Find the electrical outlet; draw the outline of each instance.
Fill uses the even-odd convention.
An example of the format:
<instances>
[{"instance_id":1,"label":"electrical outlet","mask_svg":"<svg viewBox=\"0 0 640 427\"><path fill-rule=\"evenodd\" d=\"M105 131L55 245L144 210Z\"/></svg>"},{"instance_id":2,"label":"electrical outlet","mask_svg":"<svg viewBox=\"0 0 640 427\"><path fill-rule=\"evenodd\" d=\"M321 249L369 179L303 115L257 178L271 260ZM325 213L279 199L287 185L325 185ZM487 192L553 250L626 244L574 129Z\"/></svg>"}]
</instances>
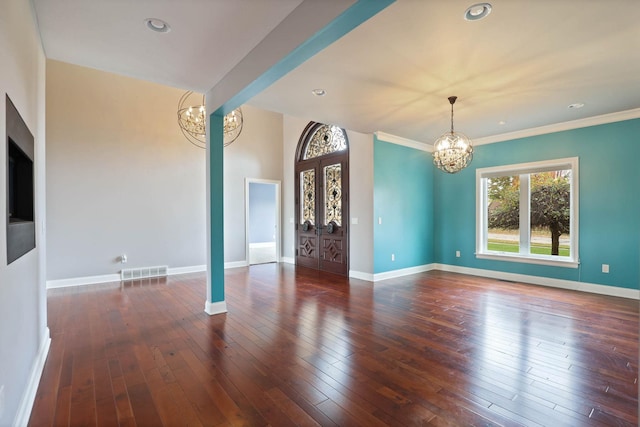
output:
<instances>
[{"instance_id":1,"label":"electrical outlet","mask_svg":"<svg viewBox=\"0 0 640 427\"><path fill-rule=\"evenodd\" d=\"M457 258L458 256L458 259L461 255L461 253L458 249L455 254Z\"/></svg>"},{"instance_id":2,"label":"electrical outlet","mask_svg":"<svg viewBox=\"0 0 640 427\"><path fill-rule=\"evenodd\" d=\"M382 218L380 217L378 217L378 224L381 225L382 223Z\"/></svg>"},{"instance_id":3,"label":"electrical outlet","mask_svg":"<svg viewBox=\"0 0 640 427\"><path fill-rule=\"evenodd\" d=\"M609 265L607 264L602 264L602 273L609 273Z\"/></svg>"},{"instance_id":4,"label":"electrical outlet","mask_svg":"<svg viewBox=\"0 0 640 427\"><path fill-rule=\"evenodd\" d=\"M395 254L391 254L391 261L395 261Z\"/></svg>"}]
</instances>

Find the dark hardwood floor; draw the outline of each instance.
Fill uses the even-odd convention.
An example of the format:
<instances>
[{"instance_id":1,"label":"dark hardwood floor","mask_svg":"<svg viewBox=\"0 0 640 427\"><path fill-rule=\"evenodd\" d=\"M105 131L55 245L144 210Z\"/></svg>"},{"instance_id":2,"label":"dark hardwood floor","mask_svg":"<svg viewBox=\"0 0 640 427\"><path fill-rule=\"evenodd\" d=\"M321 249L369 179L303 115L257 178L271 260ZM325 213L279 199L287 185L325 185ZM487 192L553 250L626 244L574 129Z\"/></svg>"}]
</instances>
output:
<instances>
[{"instance_id":1,"label":"dark hardwood floor","mask_svg":"<svg viewBox=\"0 0 640 427\"><path fill-rule=\"evenodd\" d=\"M29 425L114 426L145 426L310 425L371 426L453 425L638 426L638 301L513 283L442 272L429 272L373 284L284 265L268 264L225 271L228 314L209 316L203 312L205 295L204 273L135 282L49 290L48 305L52 342Z\"/></svg>"}]
</instances>

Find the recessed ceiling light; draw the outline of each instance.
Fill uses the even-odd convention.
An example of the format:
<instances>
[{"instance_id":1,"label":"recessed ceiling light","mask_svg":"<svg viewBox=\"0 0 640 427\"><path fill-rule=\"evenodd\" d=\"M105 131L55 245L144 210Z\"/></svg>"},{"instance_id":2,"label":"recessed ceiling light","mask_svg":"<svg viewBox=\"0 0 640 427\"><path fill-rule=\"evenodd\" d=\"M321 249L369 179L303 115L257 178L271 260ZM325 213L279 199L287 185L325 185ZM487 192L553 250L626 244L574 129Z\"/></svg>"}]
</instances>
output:
<instances>
[{"instance_id":1,"label":"recessed ceiling light","mask_svg":"<svg viewBox=\"0 0 640 427\"><path fill-rule=\"evenodd\" d=\"M487 3L477 3L467 8L464 14L464 19L468 21L474 21L482 19L487 16L491 13L492 8L491 4Z\"/></svg>"},{"instance_id":2,"label":"recessed ceiling light","mask_svg":"<svg viewBox=\"0 0 640 427\"><path fill-rule=\"evenodd\" d=\"M156 18L146 18L145 21L147 28L148 28L153 31L161 33L165 33L170 32L171 28L168 23L160 19Z\"/></svg>"},{"instance_id":3,"label":"recessed ceiling light","mask_svg":"<svg viewBox=\"0 0 640 427\"><path fill-rule=\"evenodd\" d=\"M497 123L500 125L505 125L506 123L506 121L502 120Z\"/></svg>"},{"instance_id":4,"label":"recessed ceiling light","mask_svg":"<svg viewBox=\"0 0 640 427\"><path fill-rule=\"evenodd\" d=\"M586 105L583 103L575 103L568 105L568 107L566 108L573 109L578 109L583 107Z\"/></svg>"},{"instance_id":5,"label":"recessed ceiling light","mask_svg":"<svg viewBox=\"0 0 640 427\"><path fill-rule=\"evenodd\" d=\"M323 89L313 89L312 92L313 95L318 96L324 96L326 95L326 91Z\"/></svg>"}]
</instances>

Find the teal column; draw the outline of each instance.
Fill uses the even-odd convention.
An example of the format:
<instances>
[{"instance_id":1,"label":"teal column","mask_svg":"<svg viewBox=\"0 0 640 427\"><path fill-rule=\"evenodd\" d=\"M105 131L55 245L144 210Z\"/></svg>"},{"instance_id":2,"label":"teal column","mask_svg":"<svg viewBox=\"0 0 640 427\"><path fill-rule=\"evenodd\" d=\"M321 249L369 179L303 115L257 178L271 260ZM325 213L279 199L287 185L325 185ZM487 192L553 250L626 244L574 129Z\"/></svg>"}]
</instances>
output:
<instances>
[{"instance_id":1,"label":"teal column","mask_svg":"<svg viewBox=\"0 0 640 427\"><path fill-rule=\"evenodd\" d=\"M223 115L219 110L209 117L209 145L208 149L209 157L209 222L210 226L209 249L210 262L208 278L210 287L205 306L205 310L209 315L227 312L224 289L224 226L223 203Z\"/></svg>"}]
</instances>

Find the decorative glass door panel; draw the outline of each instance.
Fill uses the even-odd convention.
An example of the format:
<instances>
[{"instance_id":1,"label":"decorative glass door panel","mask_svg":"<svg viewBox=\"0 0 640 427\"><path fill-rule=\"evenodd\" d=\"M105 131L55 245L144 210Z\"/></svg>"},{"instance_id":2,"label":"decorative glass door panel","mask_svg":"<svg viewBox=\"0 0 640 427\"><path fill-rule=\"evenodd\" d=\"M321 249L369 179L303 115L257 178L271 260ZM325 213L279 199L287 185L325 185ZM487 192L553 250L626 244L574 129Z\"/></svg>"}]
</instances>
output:
<instances>
[{"instance_id":1,"label":"decorative glass door panel","mask_svg":"<svg viewBox=\"0 0 640 427\"><path fill-rule=\"evenodd\" d=\"M312 122L306 128L299 142L295 169L296 175L296 265L348 275L348 236L347 232L348 204L348 143L345 132L341 128Z\"/></svg>"},{"instance_id":2,"label":"decorative glass door panel","mask_svg":"<svg viewBox=\"0 0 640 427\"><path fill-rule=\"evenodd\" d=\"M302 211L300 213L302 223L308 222L313 226L315 223L315 206L316 194L315 169L310 169L300 172L300 181L301 195L300 193Z\"/></svg>"},{"instance_id":3,"label":"decorative glass door panel","mask_svg":"<svg viewBox=\"0 0 640 427\"><path fill-rule=\"evenodd\" d=\"M324 225L326 226L333 222L337 225L340 226L342 222L342 188L341 163L324 167L324 172L325 204L325 214Z\"/></svg>"}]
</instances>

